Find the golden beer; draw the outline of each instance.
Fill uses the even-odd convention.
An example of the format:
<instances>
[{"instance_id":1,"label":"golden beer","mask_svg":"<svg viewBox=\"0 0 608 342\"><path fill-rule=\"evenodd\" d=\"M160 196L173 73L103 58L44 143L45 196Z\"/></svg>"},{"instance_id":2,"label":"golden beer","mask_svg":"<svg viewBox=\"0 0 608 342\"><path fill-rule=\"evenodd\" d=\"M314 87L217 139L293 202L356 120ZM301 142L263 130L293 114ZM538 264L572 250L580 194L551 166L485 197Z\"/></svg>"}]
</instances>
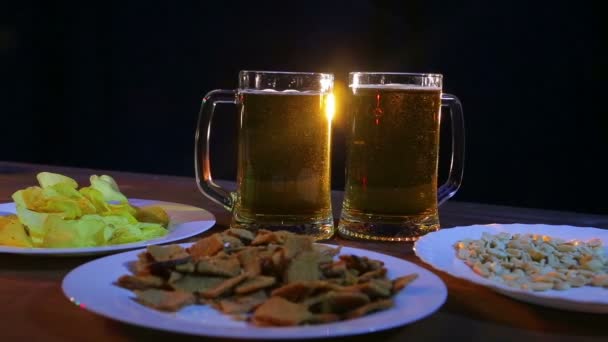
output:
<instances>
[{"instance_id":1,"label":"golden beer","mask_svg":"<svg viewBox=\"0 0 608 342\"><path fill-rule=\"evenodd\" d=\"M437 230L439 226L437 206L437 169L438 165L439 121L441 106L441 89L437 87L425 87L413 85L365 85L353 89L349 114L349 126L347 130L346 183L345 196L339 230L342 235L359 238L382 240L410 240L429 231Z\"/></svg>"},{"instance_id":2,"label":"golden beer","mask_svg":"<svg viewBox=\"0 0 608 342\"><path fill-rule=\"evenodd\" d=\"M238 189L232 226L240 226L248 228L284 229L312 235L319 239L328 238L333 234L333 221L331 207L330 165L331 117L326 110L328 93L311 92L246 90L239 92L240 125L239 133L237 184Z\"/></svg>"}]
</instances>

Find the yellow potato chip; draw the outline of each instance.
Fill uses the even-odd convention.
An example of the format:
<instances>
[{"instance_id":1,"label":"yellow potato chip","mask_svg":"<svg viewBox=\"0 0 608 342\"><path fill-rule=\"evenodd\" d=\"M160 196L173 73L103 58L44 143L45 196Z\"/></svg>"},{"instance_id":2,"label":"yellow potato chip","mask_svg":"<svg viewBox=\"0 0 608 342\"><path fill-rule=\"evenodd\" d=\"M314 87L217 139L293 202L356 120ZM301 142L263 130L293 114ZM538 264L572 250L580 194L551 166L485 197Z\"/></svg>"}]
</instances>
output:
<instances>
[{"instance_id":1,"label":"yellow potato chip","mask_svg":"<svg viewBox=\"0 0 608 342\"><path fill-rule=\"evenodd\" d=\"M64 183L68 185L73 189L77 189L78 185L76 181L69 177L59 174L48 172L39 172L36 177L41 187L44 188L55 185L60 183Z\"/></svg>"},{"instance_id":2,"label":"yellow potato chip","mask_svg":"<svg viewBox=\"0 0 608 342\"><path fill-rule=\"evenodd\" d=\"M140 222L157 223L167 228L169 221L169 217L165 210L159 206L143 206L141 207L136 207L135 218Z\"/></svg>"},{"instance_id":3,"label":"yellow potato chip","mask_svg":"<svg viewBox=\"0 0 608 342\"><path fill-rule=\"evenodd\" d=\"M117 184L113 178L107 175L98 176L93 174L90 178L91 187L100 191L103 195L106 201L117 201L121 203L126 203L129 201L127 199L120 191Z\"/></svg>"},{"instance_id":4,"label":"yellow potato chip","mask_svg":"<svg viewBox=\"0 0 608 342\"><path fill-rule=\"evenodd\" d=\"M10 215L8 216L0 216L0 245L4 245L18 247L32 247L32 242L25 230L24 226L20 223L15 215Z\"/></svg>"},{"instance_id":5,"label":"yellow potato chip","mask_svg":"<svg viewBox=\"0 0 608 342\"><path fill-rule=\"evenodd\" d=\"M105 244L105 230L105 223L100 219L94 217L90 217L78 220L66 220L53 216L49 216L43 225L46 232L42 243L42 247L58 248L75 247L91 247Z\"/></svg>"}]
</instances>

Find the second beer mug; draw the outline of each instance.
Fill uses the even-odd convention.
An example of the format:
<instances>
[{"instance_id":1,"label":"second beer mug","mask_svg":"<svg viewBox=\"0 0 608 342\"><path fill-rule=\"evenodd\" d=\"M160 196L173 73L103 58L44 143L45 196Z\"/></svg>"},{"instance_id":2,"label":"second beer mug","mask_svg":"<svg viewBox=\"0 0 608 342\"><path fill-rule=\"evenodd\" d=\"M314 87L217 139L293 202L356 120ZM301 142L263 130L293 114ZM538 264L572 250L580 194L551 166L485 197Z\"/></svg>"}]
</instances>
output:
<instances>
[{"instance_id":1,"label":"second beer mug","mask_svg":"<svg viewBox=\"0 0 608 342\"><path fill-rule=\"evenodd\" d=\"M201 192L233 213L231 227L253 230L262 228L273 230L280 229L313 236L317 239L326 239L333 235L334 229L331 205L330 171L331 125L334 110L333 87L333 75L320 73L302 73L251 71L241 71L239 77L239 88L235 90L213 90L205 96L200 112L195 141L195 167L197 183ZM209 157L209 140L214 109L217 103L237 104L239 119L238 135L237 192L229 192L213 182Z\"/></svg>"},{"instance_id":2,"label":"second beer mug","mask_svg":"<svg viewBox=\"0 0 608 342\"><path fill-rule=\"evenodd\" d=\"M424 234L439 229L438 206L456 193L462 178L464 155L464 128L461 104L454 95L442 94L442 76L438 74L376 73L355 72L349 74L349 86L352 92L347 132L346 181L345 196L338 232L345 237L374 240L395 241L412 241ZM452 161L448 181L437 188L440 115L442 106L449 107L452 120Z\"/></svg>"}]
</instances>

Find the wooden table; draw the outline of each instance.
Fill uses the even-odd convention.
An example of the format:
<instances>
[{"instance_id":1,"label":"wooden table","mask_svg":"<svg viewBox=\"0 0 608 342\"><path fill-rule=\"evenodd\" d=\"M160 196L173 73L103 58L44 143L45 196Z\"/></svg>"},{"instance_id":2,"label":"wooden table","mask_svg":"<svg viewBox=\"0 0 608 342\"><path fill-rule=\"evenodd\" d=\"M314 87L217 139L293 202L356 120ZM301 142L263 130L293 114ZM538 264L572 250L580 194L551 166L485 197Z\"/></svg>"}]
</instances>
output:
<instances>
[{"instance_id":1,"label":"wooden table","mask_svg":"<svg viewBox=\"0 0 608 342\"><path fill-rule=\"evenodd\" d=\"M604 315L576 313L551 309L516 301L479 286L433 270L447 284L449 294L446 302L438 312L418 322L398 328L372 334L336 339L346 341L363 341L450 340L461 337L466 340L575 340L608 341L608 317ZM163 332L132 326L101 317L76 307L65 298L60 287L62 279L71 269L92 259L91 257L69 258L48 258L0 254L0 342L22 339L26 341L61 341L84 340L88 341L165 340L216 340ZM156 199L189 204L207 209L216 216L217 224L206 235L225 229L229 222L230 214L200 194L192 178L130 173L0 162L0 202L8 202L13 191L35 184L35 173L42 171L58 172L73 177L81 184L88 184L88 175L105 173L114 176L123 192L131 197ZM547 223L608 228L608 216L603 216L499 206L451 201L440 207L442 227L476 224L499 223ZM396 256L430 269L413 254L411 244L359 242L336 238L334 242L350 246L365 248ZM339 212L342 194L335 191L333 199L335 214Z\"/></svg>"}]
</instances>

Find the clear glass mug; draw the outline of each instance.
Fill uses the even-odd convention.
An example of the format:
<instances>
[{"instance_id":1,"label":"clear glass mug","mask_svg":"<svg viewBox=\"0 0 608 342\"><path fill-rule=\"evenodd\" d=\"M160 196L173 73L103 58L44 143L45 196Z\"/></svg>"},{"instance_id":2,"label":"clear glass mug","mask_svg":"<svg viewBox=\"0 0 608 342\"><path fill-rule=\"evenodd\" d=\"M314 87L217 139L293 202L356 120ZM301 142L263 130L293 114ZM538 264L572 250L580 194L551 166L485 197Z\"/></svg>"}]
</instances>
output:
<instances>
[{"instance_id":1,"label":"clear glass mug","mask_svg":"<svg viewBox=\"0 0 608 342\"><path fill-rule=\"evenodd\" d=\"M464 122L461 103L455 96L442 93L442 74L351 72L349 76L350 98L348 113L345 195L338 231L341 236L356 239L390 241L413 241L422 235L440 229L438 207L456 193L462 180L464 160ZM438 161L441 107L448 107L452 121L452 145L450 170L447 182L438 187Z\"/></svg>"},{"instance_id":2,"label":"clear glass mug","mask_svg":"<svg viewBox=\"0 0 608 342\"><path fill-rule=\"evenodd\" d=\"M232 212L231 227L255 230L262 228L272 230L285 230L313 236L317 239L327 239L334 234L330 181L331 124L334 110L333 85L334 78L332 74L265 71L241 71L239 75L239 87L235 90L213 90L204 97L199 115L195 140L195 169L197 184L204 195ZM236 104L239 114L237 176L237 190L232 193L213 182L209 154L209 138L213 131L211 125L216 104Z\"/></svg>"}]
</instances>

